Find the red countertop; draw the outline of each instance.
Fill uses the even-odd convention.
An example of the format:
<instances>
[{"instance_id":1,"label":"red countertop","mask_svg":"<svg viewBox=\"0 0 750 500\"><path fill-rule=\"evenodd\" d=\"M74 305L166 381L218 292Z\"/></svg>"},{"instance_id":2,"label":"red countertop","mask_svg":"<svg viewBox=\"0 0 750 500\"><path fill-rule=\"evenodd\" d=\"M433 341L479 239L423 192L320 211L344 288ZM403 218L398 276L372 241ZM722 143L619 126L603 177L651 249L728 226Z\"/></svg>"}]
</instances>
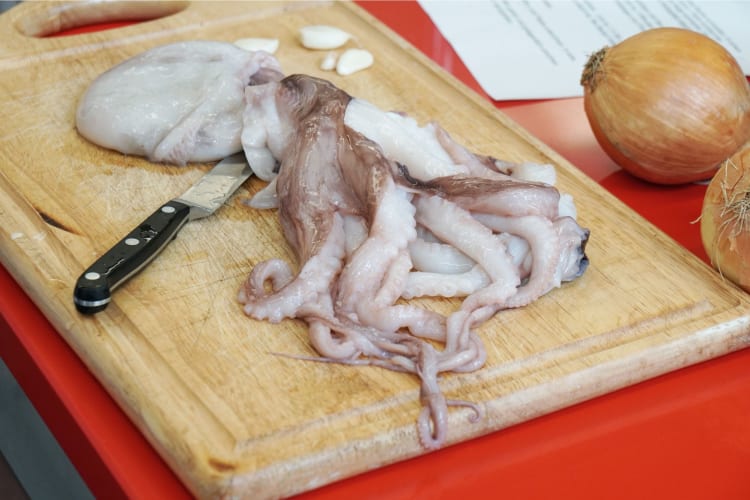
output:
<instances>
[{"instance_id":1,"label":"red countertop","mask_svg":"<svg viewBox=\"0 0 750 500\"><path fill-rule=\"evenodd\" d=\"M300 498L451 498L461 496L480 498L567 498L586 499L615 498L750 499L750 348L674 372L510 428L420 457L372 471L305 494ZM0 267L0 355L97 498L185 498L189 493L21 289L4 268ZM494 102L496 106L654 224L705 261L697 223L706 186L659 187L636 180L620 170L598 146L586 120L580 99L539 101ZM482 96L488 98L416 2L357 2Z\"/></svg>"}]
</instances>

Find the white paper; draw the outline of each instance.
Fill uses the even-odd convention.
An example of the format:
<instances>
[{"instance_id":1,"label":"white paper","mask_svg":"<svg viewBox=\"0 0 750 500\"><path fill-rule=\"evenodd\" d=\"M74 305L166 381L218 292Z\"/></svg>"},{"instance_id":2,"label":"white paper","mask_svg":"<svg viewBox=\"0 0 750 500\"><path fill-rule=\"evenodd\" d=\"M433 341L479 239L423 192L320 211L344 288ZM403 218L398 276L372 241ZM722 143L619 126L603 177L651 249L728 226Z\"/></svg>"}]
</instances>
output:
<instances>
[{"instance_id":1,"label":"white paper","mask_svg":"<svg viewBox=\"0 0 750 500\"><path fill-rule=\"evenodd\" d=\"M750 74L750 1L690 0L641 1L627 0L598 1L594 0L419 0L420 4L485 91L495 100L553 98L579 96L583 93L579 82L582 70L590 54L605 46L610 46L640 31L659 26L681 27L704 33L723 45L736 59L746 74Z\"/></svg>"}]
</instances>

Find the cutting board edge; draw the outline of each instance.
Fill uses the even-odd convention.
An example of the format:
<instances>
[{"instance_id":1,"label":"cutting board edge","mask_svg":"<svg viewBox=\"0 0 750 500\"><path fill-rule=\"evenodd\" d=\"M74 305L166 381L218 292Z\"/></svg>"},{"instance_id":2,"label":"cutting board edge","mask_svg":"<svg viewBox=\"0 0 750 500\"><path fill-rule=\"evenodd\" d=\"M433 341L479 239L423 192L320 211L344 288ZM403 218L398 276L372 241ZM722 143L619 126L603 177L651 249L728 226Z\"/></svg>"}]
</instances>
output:
<instances>
[{"instance_id":1,"label":"cutting board edge","mask_svg":"<svg viewBox=\"0 0 750 500\"><path fill-rule=\"evenodd\" d=\"M637 353L628 358L619 358L566 376L551 382L545 382L484 403L490 410L483 420L487 422L494 416L498 419L492 424L462 427L462 433L449 432L447 447L509 428L513 426L596 398L708 360L750 347L750 310L748 315L695 332L692 336L683 337L661 346L658 350ZM364 450L372 458L372 448L360 449L355 441L349 449L332 449L309 455L284 463L295 467L280 467L275 464L251 472L252 476L231 475L213 483L210 493L233 498L283 497L298 494L358 475L372 469L429 454L416 443L415 426L406 425L381 435L378 441L382 448L376 455L379 459L376 465L358 466L357 455ZM395 439L406 438L415 444L395 458L387 453ZM187 478L193 491L206 493L207 476ZM337 463L350 465L337 470L323 470L310 464L325 465ZM293 485L285 484L283 479L291 475L302 481ZM592 385L590 380L605 380L604 384ZM321 473L327 474L328 480L319 480ZM528 410L530 402L538 404L534 409ZM633 370L633 365L639 367L638 371Z\"/></svg>"}]
</instances>

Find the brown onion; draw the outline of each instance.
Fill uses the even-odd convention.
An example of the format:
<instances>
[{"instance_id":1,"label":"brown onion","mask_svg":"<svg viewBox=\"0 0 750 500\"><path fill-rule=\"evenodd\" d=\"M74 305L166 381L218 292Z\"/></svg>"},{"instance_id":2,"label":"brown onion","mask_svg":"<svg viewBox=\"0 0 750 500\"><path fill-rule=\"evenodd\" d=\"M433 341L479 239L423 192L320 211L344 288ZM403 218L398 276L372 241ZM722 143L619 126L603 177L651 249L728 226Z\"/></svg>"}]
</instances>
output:
<instances>
[{"instance_id":1,"label":"brown onion","mask_svg":"<svg viewBox=\"0 0 750 500\"><path fill-rule=\"evenodd\" d=\"M720 163L739 149L750 137L750 87L736 60L719 44L704 35L680 28L655 28L637 34L592 55L586 64L581 80L584 90L584 108L593 131L600 145L615 162L625 170L642 179L661 184L676 184L708 179L715 173Z\"/></svg>"},{"instance_id":2,"label":"brown onion","mask_svg":"<svg viewBox=\"0 0 750 500\"><path fill-rule=\"evenodd\" d=\"M725 277L745 290L750 292L750 143L723 163L709 184L705 194L700 222L702 242L713 266Z\"/></svg>"}]
</instances>

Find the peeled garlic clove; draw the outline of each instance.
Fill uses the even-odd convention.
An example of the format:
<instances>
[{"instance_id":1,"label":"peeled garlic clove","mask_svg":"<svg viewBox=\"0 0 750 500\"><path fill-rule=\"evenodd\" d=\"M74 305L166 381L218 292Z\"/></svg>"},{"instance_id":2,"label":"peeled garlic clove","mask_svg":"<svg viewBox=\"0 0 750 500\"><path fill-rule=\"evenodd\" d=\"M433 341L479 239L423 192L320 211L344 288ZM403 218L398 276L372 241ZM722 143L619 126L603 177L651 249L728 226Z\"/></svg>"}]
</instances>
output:
<instances>
[{"instance_id":1,"label":"peeled garlic clove","mask_svg":"<svg viewBox=\"0 0 750 500\"><path fill-rule=\"evenodd\" d=\"M310 49L317 49L321 50L334 49L341 47L351 38L350 34L335 27L323 25L310 25L300 29L300 40L303 46Z\"/></svg>"},{"instance_id":2,"label":"peeled garlic clove","mask_svg":"<svg viewBox=\"0 0 750 500\"><path fill-rule=\"evenodd\" d=\"M369 51L362 49L348 49L340 56L336 65L336 70L339 75L346 76L369 67L374 63L374 56Z\"/></svg>"},{"instance_id":3,"label":"peeled garlic clove","mask_svg":"<svg viewBox=\"0 0 750 500\"><path fill-rule=\"evenodd\" d=\"M234 44L247 51L264 51L274 55L279 46L279 40L270 38L243 38L235 41Z\"/></svg>"},{"instance_id":4,"label":"peeled garlic clove","mask_svg":"<svg viewBox=\"0 0 750 500\"><path fill-rule=\"evenodd\" d=\"M336 67L338 56L335 52L328 52L321 62L320 67L321 70L328 71L334 70Z\"/></svg>"}]
</instances>

